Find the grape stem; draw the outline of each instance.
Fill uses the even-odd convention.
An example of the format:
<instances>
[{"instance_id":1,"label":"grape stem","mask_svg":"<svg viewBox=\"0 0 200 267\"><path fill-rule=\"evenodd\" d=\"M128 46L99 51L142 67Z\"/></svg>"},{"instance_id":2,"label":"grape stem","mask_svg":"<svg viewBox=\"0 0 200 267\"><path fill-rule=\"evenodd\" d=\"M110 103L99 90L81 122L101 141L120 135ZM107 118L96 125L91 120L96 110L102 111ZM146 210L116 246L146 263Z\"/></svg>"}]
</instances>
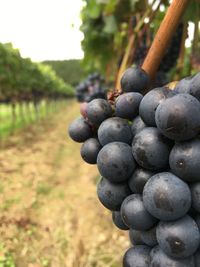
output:
<instances>
[{"instance_id":1,"label":"grape stem","mask_svg":"<svg viewBox=\"0 0 200 267\"><path fill-rule=\"evenodd\" d=\"M156 72L163 58L173 36L183 15L188 3L189 3L189 0L173 0L167 11L167 12L160 26L152 44L146 57L142 66L142 68L146 71L149 76L151 81L153 81L155 77Z\"/></svg>"},{"instance_id":2,"label":"grape stem","mask_svg":"<svg viewBox=\"0 0 200 267\"><path fill-rule=\"evenodd\" d=\"M135 44L137 40L137 36L139 33L139 32L145 24L145 18L149 17L150 15L150 21L154 18L154 14L152 17L151 11L152 12L154 4L155 4L157 0L154 0L152 4L149 8L144 14L138 23L136 27L132 33L129 39L128 45L126 49L125 54L122 61L120 68L117 75L116 86L116 90L120 90L121 88L120 83L121 77L124 71L126 70L129 58L131 53L134 48ZM157 7L155 11L153 11L153 14L157 12ZM160 3L157 5L160 6Z\"/></svg>"}]
</instances>

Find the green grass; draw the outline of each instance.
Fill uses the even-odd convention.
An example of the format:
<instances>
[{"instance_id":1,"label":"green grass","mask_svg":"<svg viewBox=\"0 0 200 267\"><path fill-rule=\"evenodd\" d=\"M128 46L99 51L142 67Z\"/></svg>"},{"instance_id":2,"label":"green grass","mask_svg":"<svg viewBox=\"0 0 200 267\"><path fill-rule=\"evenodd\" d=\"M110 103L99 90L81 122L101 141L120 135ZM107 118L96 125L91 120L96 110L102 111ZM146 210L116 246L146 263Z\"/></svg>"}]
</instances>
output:
<instances>
[{"instance_id":1,"label":"green grass","mask_svg":"<svg viewBox=\"0 0 200 267\"><path fill-rule=\"evenodd\" d=\"M0 267L16 267L16 265L13 257L11 253L5 248L4 244L0 243Z\"/></svg>"},{"instance_id":2,"label":"green grass","mask_svg":"<svg viewBox=\"0 0 200 267\"><path fill-rule=\"evenodd\" d=\"M12 113L12 109L11 105L5 104L0 104L0 139L6 137L17 130L25 127L35 122L44 118L50 113L55 112L55 110L59 108L58 107L63 105L63 102L59 102L55 104L57 105L50 103L45 102L47 101L43 101L39 104L38 109L38 117L35 111L33 103L29 103L28 107L24 103L21 109L19 104L16 105L16 118L14 122L13 120ZM23 113L22 115L22 111L23 109Z\"/></svg>"}]
</instances>

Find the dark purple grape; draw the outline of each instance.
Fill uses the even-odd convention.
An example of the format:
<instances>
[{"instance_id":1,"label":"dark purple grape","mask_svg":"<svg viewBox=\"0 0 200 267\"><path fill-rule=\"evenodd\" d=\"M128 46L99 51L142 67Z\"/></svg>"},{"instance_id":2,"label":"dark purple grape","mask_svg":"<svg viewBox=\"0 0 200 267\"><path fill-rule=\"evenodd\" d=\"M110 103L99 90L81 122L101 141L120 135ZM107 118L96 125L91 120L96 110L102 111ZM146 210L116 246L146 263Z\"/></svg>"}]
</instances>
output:
<instances>
[{"instance_id":1,"label":"dark purple grape","mask_svg":"<svg viewBox=\"0 0 200 267\"><path fill-rule=\"evenodd\" d=\"M91 128L87 122L81 117L79 118L78 118L71 123L68 130L69 134L69 135L74 141L79 142L84 142L88 139L93 136L93 133Z\"/></svg>"},{"instance_id":2,"label":"dark purple grape","mask_svg":"<svg viewBox=\"0 0 200 267\"><path fill-rule=\"evenodd\" d=\"M112 116L112 108L108 101L104 99L95 99L90 102L89 103L87 107L87 114L89 121L93 123L93 124L98 126L99 125L106 119Z\"/></svg>"},{"instance_id":3,"label":"dark purple grape","mask_svg":"<svg viewBox=\"0 0 200 267\"><path fill-rule=\"evenodd\" d=\"M131 128L132 130L133 136L134 136L146 127L147 127L146 125L141 118L142 117L137 116L133 121Z\"/></svg>"},{"instance_id":4,"label":"dark purple grape","mask_svg":"<svg viewBox=\"0 0 200 267\"><path fill-rule=\"evenodd\" d=\"M195 267L199 267L200 265L200 247L195 254L194 257Z\"/></svg>"},{"instance_id":5,"label":"dark purple grape","mask_svg":"<svg viewBox=\"0 0 200 267\"><path fill-rule=\"evenodd\" d=\"M183 79L179 82L178 83L175 88L175 92L180 93L185 93L189 94L193 96L200 101L200 73L197 73L195 76L187 77Z\"/></svg>"},{"instance_id":6,"label":"dark purple grape","mask_svg":"<svg viewBox=\"0 0 200 267\"><path fill-rule=\"evenodd\" d=\"M198 212L200 212L200 182L198 182L193 184L192 184L190 188L191 189L192 201L192 207Z\"/></svg>"},{"instance_id":7,"label":"dark purple grape","mask_svg":"<svg viewBox=\"0 0 200 267\"><path fill-rule=\"evenodd\" d=\"M198 139L193 139L193 140L177 143L176 143L171 152L170 155L169 159L170 167L173 173L184 180L190 182L200 181L200 140Z\"/></svg>"},{"instance_id":8,"label":"dark purple grape","mask_svg":"<svg viewBox=\"0 0 200 267\"><path fill-rule=\"evenodd\" d=\"M141 194L143 193L143 189L146 183L155 173L151 172L151 171L140 168L137 168L134 172L132 176L129 179L128 183L130 188L133 193Z\"/></svg>"},{"instance_id":9,"label":"dark purple grape","mask_svg":"<svg viewBox=\"0 0 200 267\"><path fill-rule=\"evenodd\" d=\"M139 245L134 247L133 247L129 249L128 250L125 254L123 260L123 267L149 267L150 263L150 253L151 249L147 246L143 245Z\"/></svg>"},{"instance_id":10,"label":"dark purple grape","mask_svg":"<svg viewBox=\"0 0 200 267\"><path fill-rule=\"evenodd\" d=\"M127 119L131 119L135 118L138 114L139 110L139 106L141 101L143 97L140 93L131 92L129 93L125 93L119 96L116 101L115 108L115 115L119 117Z\"/></svg>"},{"instance_id":11,"label":"dark purple grape","mask_svg":"<svg viewBox=\"0 0 200 267\"><path fill-rule=\"evenodd\" d=\"M192 77L187 77L179 81L176 85L174 89L174 92L180 94L190 94L190 87L192 79Z\"/></svg>"},{"instance_id":12,"label":"dark purple grape","mask_svg":"<svg viewBox=\"0 0 200 267\"><path fill-rule=\"evenodd\" d=\"M197 250L199 246L200 240L200 235L198 227L194 220L189 216L187 215L182 218L176 221L168 222L160 222L158 225L156 232L158 243L161 248L169 257L178 258L185 258L193 255Z\"/></svg>"},{"instance_id":13,"label":"dark purple grape","mask_svg":"<svg viewBox=\"0 0 200 267\"><path fill-rule=\"evenodd\" d=\"M155 117L156 110L160 103L164 100L170 97L174 96L174 92L165 87L159 87L161 88L156 88L152 90L144 96L140 104L139 110L139 114L140 116L144 122L146 124L149 126L156 126Z\"/></svg>"},{"instance_id":14,"label":"dark purple grape","mask_svg":"<svg viewBox=\"0 0 200 267\"><path fill-rule=\"evenodd\" d=\"M199 133L200 129L200 116L197 116L197 114L200 114L200 104L198 100L192 96L188 94L179 94L162 102L158 107L156 111L156 124L159 130L167 137L174 140L181 141L188 140L194 137Z\"/></svg>"},{"instance_id":15,"label":"dark purple grape","mask_svg":"<svg viewBox=\"0 0 200 267\"><path fill-rule=\"evenodd\" d=\"M150 267L198 267L196 266L195 266L193 257L189 257L184 259L175 259L168 256L163 252L159 246L157 246L153 248L150 254L151 262Z\"/></svg>"},{"instance_id":16,"label":"dark purple grape","mask_svg":"<svg viewBox=\"0 0 200 267\"><path fill-rule=\"evenodd\" d=\"M131 176L134 171L136 166L135 161L132 154L130 146L124 143L120 142L114 142L106 145L102 148L98 155L97 160L97 164L100 174L112 182L121 182L126 180Z\"/></svg>"},{"instance_id":17,"label":"dark purple grape","mask_svg":"<svg viewBox=\"0 0 200 267\"><path fill-rule=\"evenodd\" d=\"M190 86L190 94L196 98L200 101L200 72L198 73L193 77L192 78Z\"/></svg>"},{"instance_id":18,"label":"dark purple grape","mask_svg":"<svg viewBox=\"0 0 200 267\"><path fill-rule=\"evenodd\" d=\"M132 135L131 128L127 121L127 120L117 117L112 117L114 118L109 118L104 121L100 126L98 130L98 139L102 146L104 146L109 143L117 141L129 144L131 144L132 139Z\"/></svg>"},{"instance_id":19,"label":"dark purple grape","mask_svg":"<svg viewBox=\"0 0 200 267\"><path fill-rule=\"evenodd\" d=\"M113 211L112 214L112 218L113 222L115 225L116 226L121 230L129 230L129 227L126 225L124 223L121 217L121 213L118 211Z\"/></svg>"},{"instance_id":20,"label":"dark purple grape","mask_svg":"<svg viewBox=\"0 0 200 267\"><path fill-rule=\"evenodd\" d=\"M143 231L151 229L155 224L157 220L145 209L142 199L141 195L137 194L133 194L129 196L123 201L123 202L121 206L121 215L123 220L126 225L133 229L138 230L143 230Z\"/></svg>"},{"instance_id":21,"label":"dark purple grape","mask_svg":"<svg viewBox=\"0 0 200 267\"><path fill-rule=\"evenodd\" d=\"M157 243L156 231L156 227L153 227L153 228L147 231L141 231L141 239L144 243L146 245L150 247L152 247L156 246L158 242Z\"/></svg>"},{"instance_id":22,"label":"dark purple grape","mask_svg":"<svg viewBox=\"0 0 200 267\"><path fill-rule=\"evenodd\" d=\"M194 219L199 229L200 232L200 214L197 214Z\"/></svg>"},{"instance_id":23,"label":"dark purple grape","mask_svg":"<svg viewBox=\"0 0 200 267\"><path fill-rule=\"evenodd\" d=\"M168 221L175 220L183 216L187 213L191 206L191 195L190 190L187 184L177 177L171 173L167 172L162 172L164 173L159 173L150 178L146 184L143 191L143 199L145 207L152 216L164 221Z\"/></svg>"},{"instance_id":24,"label":"dark purple grape","mask_svg":"<svg viewBox=\"0 0 200 267\"><path fill-rule=\"evenodd\" d=\"M86 140L82 146L81 149L81 155L84 161L85 161L90 164L96 164L98 154L101 149L101 145L98 140L97 138L91 138L87 140Z\"/></svg>"},{"instance_id":25,"label":"dark purple grape","mask_svg":"<svg viewBox=\"0 0 200 267\"><path fill-rule=\"evenodd\" d=\"M140 245L145 245L141 238L141 231L132 229L129 230L129 235L130 241L133 246Z\"/></svg>"},{"instance_id":26,"label":"dark purple grape","mask_svg":"<svg viewBox=\"0 0 200 267\"><path fill-rule=\"evenodd\" d=\"M142 130L134 137L132 145L132 151L135 159L138 164L142 167L151 170L155 171L157 170L161 170L168 167L169 158L169 154L171 149L171 142L164 137L162 135L158 129L153 127L147 127Z\"/></svg>"},{"instance_id":27,"label":"dark purple grape","mask_svg":"<svg viewBox=\"0 0 200 267\"><path fill-rule=\"evenodd\" d=\"M132 68L133 67L129 68L124 72L124 73L121 79L121 85L123 92L143 92L144 89L148 86L149 82L149 78L146 72L142 69L138 67Z\"/></svg>"},{"instance_id":28,"label":"dark purple grape","mask_svg":"<svg viewBox=\"0 0 200 267\"><path fill-rule=\"evenodd\" d=\"M107 209L114 211L119 211L122 203L125 198L131 193L127 183L114 184L110 182L107 179L103 178L102 177L97 187L97 194L100 201Z\"/></svg>"}]
</instances>

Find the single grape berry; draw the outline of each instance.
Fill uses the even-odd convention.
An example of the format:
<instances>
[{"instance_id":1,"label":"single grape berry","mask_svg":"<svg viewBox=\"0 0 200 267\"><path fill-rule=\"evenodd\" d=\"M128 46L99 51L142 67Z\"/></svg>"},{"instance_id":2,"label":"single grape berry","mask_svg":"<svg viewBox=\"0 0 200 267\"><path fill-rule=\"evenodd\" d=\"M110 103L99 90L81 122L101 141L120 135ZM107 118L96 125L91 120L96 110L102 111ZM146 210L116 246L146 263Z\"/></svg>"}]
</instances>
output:
<instances>
[{"instance_id":1,"label":"single grape berry","mask_svg":"<svg viewBox=\"0 0 200 267\"><path fill-rule=\"evenodd\" d=\"M139 110L139 106L141 101L143 97L140 93L131 92L129 93L125 93L121 95L116 99L115 108L115 115L122 118L129 119L134 119L138 114Z\"/></svg>"},{"instance_id":2,"label":"single grape berry","mask_svg":"<svg viewBox=\"0 0 200 267\"><path fill-rule=\"evenodd\" d=\"M155 117L156 110L160 103L164 100L170 97L174 96L174 92L165 87L159 87L161 88L156 88L152 90L144 96L140 104L139 110L139 114L143 121L149 126L156 126Z\"/></svg>"},{"instance_id":3,"label":"single grape berry","mask_svg":"<svg viewBox=\"0 0 200 267\"><path fill-rule=\"evenodd\" d=\"M143 189L146 183L155 173L148 170L146 170L142 168L137 168L134 172L132 176L129 178L128 183L130 188L133 193L141 194L143 193Z\"/></svg>"},{"instance_id":4,"label":"single grape berry","mask_svg":"<svg viewBox=\"0 0 200 267\"><path fill-rule=\"evenodd\" d=\"M112 218L113 222L115 225L117 227L121 230L129 230L129 227L126 225L124 223L121 217L121 213L118 211L113 211L112 214Z\"/></svg>"},{"instance_id":5,"label":"single grape berry","mask_svg":"<svg viewBox=\"0 0 200 267\"><path fill-rule=\"evenodd\" d=\"M151 262L150 267L198 267L194 264L194 260L193 257L190 257L182 259L175 259L168 256L163 252L159 246L157 246L152 249L150 254Z\"/></svg>"},{"instance_id":6,"label":"single grape berry","mask_svg":"<svg viewBox=\"0 0 200 267\"><path fill-rule=\"evenodd\" d=\"M149 78L146 72L142 69L138 67L133 67L135 68L130 67L132 68L128 68L124 73L121 79L121 87L124 93L125 92L141 92L148 86L149 82Z\"/></svg>"},{"instance_id":7,"label":"single grape berry","mask_svg":"<svg viewBox=\"0 0 200 267\"><path fill-rule=\"evenodd\" d=\"M98 130L98 139L102 146L104 146L109 143L117 141L129 144L131 144L132 139L132 135L131 128L127 121L127 120L117 117L113 117L105 120L100 126Z\"/></svg>"},{"instance_id":8,"label":"single grape berry","mask_svg":"<svg viewBox=\"0 0 200 267\"><path fill-rule=\"evenodd\" d=\"M133 246L140 245L145 245L141 238L141 231L132 229L130 227L129 233L129 237L130 241Z\"/></svg>"},{"instance_id":9,"label":"single grape berry","mask_svg":"<svg viewBox=\"0 0 200 267\"><path fill-rule=\"evenodd\" d=\"M200 235L198 227L194 220L189 216L187 215L182 218L176 221L166 222L160 222L158 225L156 232L158 243L161 248L169 257L178 258L185 258L193 255L197 250L199 246L200 240Z\"/></svg>"},{"instance_id":10,"label":"single grape berry","mask_svg":"<svg viewBox=\"0 0 200 267\"><path fill-rule=\"evenodd\" d=\"M174 89L174 92L180 94L190 94L190 89L192 78L193 77L187 77L179 81L176 85Z\"/></svg>"},{"instance_id":11,"label":"single grape berry","mask_svg":"<svg viewBox=\"0 0 200 267\"><path fill-rule=\"evenodd\" d=\"M95 99L88 103L87 110L87 116L90 122L97 126L101 124L104 120L112 116L112 108L108 101L104 99Z\"/></svg>"},{"instance_id":12,"label":"single grape berry","mask_svg":"<svg viewBox=\"0 0 200 267\"><path fill-rule=\"evenodd\" d=\"M194 219L199 229L200 232L200 214L199 213L197 214L196 212L196 215Z\"/></svg>"},{"instance_id":13,"label":"single grape berry","mask_svg":"<svg viewBox=\"0 0 200 267\"><path fill-rule=\"evenodd\" d=\"M125 198L129 195L131 194L131 192L127 184L127 183L114 184L110 182L106 179L105 178L101 178L100 182L98 183L97 190L97 194L100 201L107 209L114 211L119 211L122 203Z\"/></svg>"},{"instance_id":14,"label":"single grape berry","mask_svg":"<svg viewBox=\"0 0 200 267\"><path fill-rule=\"evenodd\" d=\"M142 199L141 195L137 194L133 194L124 199L124 200L121 207L121 215L123 220L126 225L133 229L138 230L148 230L152 228L155 224L157 220L145 209Z\"/></svg>"},{"instance_id":15,"label":"single grape berry","mask_svg":"<svg viewBox=\"0 0 200 267\"><path fill-rule=\"evenodd\" d=\"M93 133L91 128L89 124L81 117L79 118L78 118L71 123L68 130L69 134L70 137L76 142L85 142L88 138L92 137Z\"/></svg>"},{"instance_id":16,"label":"single grape berry","mask_svg":"<svg viewBox=\"0 0 200 267\"><path fill-rule=\"evenodd\" d=\"M195 254L194 257L195 267L196 267L200 266L200 247Z\"/></svg>"},{"instance_id":17,"label":"single grape berry","mask_svg":"<svg viewBox=\"0 0 200 267\"><path fill-rule=\"evenodd\" d=\"M146 245L150 247L152 247L156 246L158 242L157 243L156 230L156 226L151 229L146 231L141 231L141 239L144 243Z\"/></svg>"},{"instance_id":18,"label":"single grape berry","mask_svg":"<svg viewBox=\"0 0 200 267\"><path fill-rule=\"evenodd\" d=\"M180 93L185 93L189 94L193 96L200 101L200 73L197 73L196 75L189 77L187 77L183 79L179 82L177 84L175 88L175 92Z\"/></svg>"},{"instance_id":19,"label":"single grape berry","mask_svg":"<svg viewBox=\"0 0 200 267\"><path fill-rule=\"evenodd\" d=\"M120 142L114 142L106 145L102 148L98 155L97 160L97 166L101 175L106 178L112 182L121 182L126 180L131 176L135 169L136 165L131 151L131 147L127 144Z\"/></svg>"},{"instance_id":20,"label":"single grape berry","mask_svg":"<svg viewBox=\"0 0 200 267\"><path fill-rule=\"evenodd\" d=\"M192 202L192 207L198 212L200 212L200 182L196 182L198 183L193 183L190 188L191 188Z\"/></svg>"},{"instance_id":21,"label":"single grape berry","mask_svg":"<svg viewBox=\"0 0 200 267\"><path fill-rule=\"evenodd\" d=\"M134 136L146 127L147 127L147 126L141 118L142 117L138 116L133 120L132 126L131 127L133 136Z\"/></svg>"},{"instance_id":22,"label":"single grape berry","mask_svg":"<svg viewBox=\"0 0 200 267\"><path fill-rule=\"evenodd\" d=\"M200 101L200 73L198 73L193 77L192 78L190 86L190 94L196 98Z\"/></svg>"},{"instance_id":23,"label":"single grape berry","mask_svg":"<svg viewBox=\"0 0 200 267\"><path fill-rule=\"evenodd\" d=\"M97 138L90 138L84 142L81 148L81 152L80 152L82 157L84 161L90 164L96 164L98 154L101 149L101 145L98 140Z\"/></svg>"},{"instance_id":24,"label":"single grape berry","mask_svg":"<svg viewBox=\"0 0 200 267\"><path fill-rule=\"evenodd\" d=\"M143 199L145 207L152 216L164 221L169 221L178 219L185 215L189 210L191 206L191 194L189 186L184 182L180 179L171 173L167 172L162 172L164 173L159 173L150 178L147 182L144 188L143 193Z\"/></svg>"},{"instance_id":25,"label":"single grape berry","mask_svg":"<svg viewBox=\"0 0 200 267\"><path fill-rule=\"evenodd\" d=\"M196 114L200 114L200 104L198 100L192 96L188 94L179 94L162 102L158 107L156 111L156 124L159 130L167 137L174 140L181 141L188 140L193 138L199 133L200 129L200 117Z\"/></svg>"},{"instance_id":26,"label":"single grape berry","mask_svg":"<svg viewBox=\"0 0 200 267\"><path fill-rule=\"evenodd\" d=\"M167 168L169 160L169 155L171 148L171 142L164 137L157 128L151 127L147 127L142 130L134 137L132 145L132 151L135 159L138 164L142 167L146 169L153 170L153 171L160 170Z\"/></svg>"},{"instance_id":27,"label":"single grape berry","mask_svg":"<svg viewBox=\"0 0 200 267\"><path fill-rule=\"evenodd\" d=\"M143 245L140 245L133 247L129 249L128 250L125 254L123 260L123 267L137 267L135 266L142 267L149 267L150 263L150 253L151 249L147 246Z\"/></svg>"},{"instance_id":28,"label":"single grape berry","mask_svg":"<svg viewBox=\"0 0 200 267\"><path fill-rule=\"evenodd\" d=\"M200 181L200 140L198 139L193 139L188 141L177 143L175 145L171 151L169 159L170 167L173 173L175 174L182 179L188 182L191 182Z\"/></svg>"}]
</instances>

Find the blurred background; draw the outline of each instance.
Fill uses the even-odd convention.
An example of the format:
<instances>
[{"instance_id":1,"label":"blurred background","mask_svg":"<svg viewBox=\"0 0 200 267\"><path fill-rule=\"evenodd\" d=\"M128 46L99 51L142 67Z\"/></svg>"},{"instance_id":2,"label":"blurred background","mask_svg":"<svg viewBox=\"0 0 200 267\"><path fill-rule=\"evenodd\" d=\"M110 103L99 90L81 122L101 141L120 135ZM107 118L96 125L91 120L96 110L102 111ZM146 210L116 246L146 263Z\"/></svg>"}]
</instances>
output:
<instances>
[{"instance_id":1,"label":"blurred background","mask_svg":"<svg viewBox=\"0 0 200 267\"><path fill-rule=\"evenodd\" d=\"M141 65L146 55L165 13L170 1L161 0L40 0L0 0L0 237L0 267L120 267L123 253L129 246L128 234L116 229L112 223L111 215L99 202L96 195L96 185L99 179L96 167L87 165L80 157L80 146L71 141L67 134L68 125L80 114L80 103L88 102L97 97L106 98L106 93L118 87L121 75L126 68L132 65ZM157 73L154 86L160 86L200 72L200 27L199 23L200 13L200 0L194 0L190 5L176 32Z\"/></svg>"}]
</instances>

